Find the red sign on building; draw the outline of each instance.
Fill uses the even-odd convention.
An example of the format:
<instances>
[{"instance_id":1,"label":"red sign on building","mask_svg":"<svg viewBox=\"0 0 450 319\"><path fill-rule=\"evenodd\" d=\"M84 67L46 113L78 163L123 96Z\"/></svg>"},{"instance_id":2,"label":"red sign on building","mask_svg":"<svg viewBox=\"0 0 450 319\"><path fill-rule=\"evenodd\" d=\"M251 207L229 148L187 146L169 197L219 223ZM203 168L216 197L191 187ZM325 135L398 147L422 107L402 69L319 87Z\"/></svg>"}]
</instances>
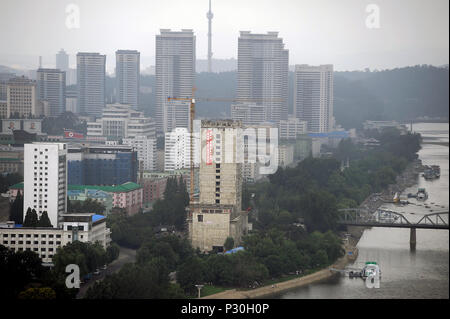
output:
<instances>
[{"instance_id":1,"label":"red sign on building","mask_svg":"<svg viewBox=\"0 0 450 319\"><path fill-rule=\"evenodd\" d=\"M207 130L206 135L206 165L212 165L213 159L212 160L213 155L213 151L212 142L213 138L212 134L212 130Z\"/></svg>"}]
</instances>

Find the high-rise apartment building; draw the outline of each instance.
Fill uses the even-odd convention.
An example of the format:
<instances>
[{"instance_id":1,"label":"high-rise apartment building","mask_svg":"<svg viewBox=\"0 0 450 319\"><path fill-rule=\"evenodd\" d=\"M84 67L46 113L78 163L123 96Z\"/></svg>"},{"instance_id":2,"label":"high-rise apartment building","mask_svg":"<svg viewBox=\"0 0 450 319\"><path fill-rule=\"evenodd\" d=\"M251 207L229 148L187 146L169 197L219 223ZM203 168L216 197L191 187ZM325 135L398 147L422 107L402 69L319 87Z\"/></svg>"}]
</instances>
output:
<instances>
[{"instance_id":1,"label":"high-rise apartment building","mask_svg":"<svg viewBox=\"0 0 450 319\"><path fill-rule=\"evenodd\" d=\"M168 97L191 98L195 79L195 43L196 39L192 30L186 29L176 32L169 29L160 29L160 35L156 35L156 58L155 65L156 87L156 115L157 131L164 133L172 131L175 127L182 127L189 128L189 101L168 101Z\"/></svg>"},{"instance_id":2,"label":"high-rise apartment building","mask_svg":"<svg viewBox=\"0 0 450 319\"><path fill-rule=\"evenodd\" d=\"M132 108L137 109L139 105L140 70L140 52L133 50L118 50L116 53L116 100L118 103L130 105Z\"/></svg>"},{"instance_id":3,"label":"high-rise apartment building","mask_svg":"<svg viewBox=\"0 0 450 319\"><path fill-rule=\"evenodd\" d=\"M300 65L296 65L295 69L294 90L294 115L301 120L308 122L308 132L319 133L328 132L332 130L334 126L333 107L333 65L322 65L318 66Z\"/></svg>"},{"instance_id":4,"label":"high-rise apartment building","mask_svg":"<svg viewBox=\"0 0 450 319\"><path fill-rule=\"evenodd\" d=\"M236 121L241 121L245 125L257 125L261 123L265 122L266 116L266 109L264 105L259 104L252 102L244 102L242 103L236 103L231 105L231 118Z\"/></svg>"},{"instance_id":5,"label":"high-rise apartment building","mask_svg":"<svg viewBox=\"0 0 450 319\"><path fill-rule=\"evenodd\" d=\"M48 112L47 116L55 117L59 115L64 112L66 108L65 105L66 76L66 72L58 69L43 69L41 68L37 70L37 95L39 100L46 100L48 103Z\"/></svg>"},{"instance_id":6,"label":"high-rise apartment building","mask_svg":"<svg viewBox=\"0 0 450 319\"><path fill-rule=\"evenodd\" d=\"M39 216L46 211L53 227L59 227L59 224L62 220L62 215L67 211L67 148L65 143L33 143L24 145L24 206L23 217L25 218L28 208L35 209Z\"/></svg>"},{"instance_id":7,"label":"high-rise apartment building","mask_svg":"<svg viewBox=\"0 0 450 319\"><path fill-rule=\"evenodd\" d=\"M201 122L201 149L204 150L203 159L200 163L199 178L199 200L190 204L190 213L188 218L189 236L193 247L205 251L209 251L215 248L222 250L226 239L231 236L238 245L242 236L247 232L248 215L242 211L242 164L238 160L239 144L241 123L228 120L211 121L207 120Z\"/></svg>"},{"instance_id":8,"label":"high-rise apartment building","mask_svg":"<svg viewBox=\"0 0 450 319\"><path fill-rule=\"evenodd\" d=\"M156 171L157 167L157 153L156 138L148 138L145 136L136 136L132 138L123 138L123 144L133 147L134 150L137 151L137 159L138 157L140 171Z\"/></svg>"},{"instance_id":9,"label":"high-rise apartment building","mask_svg":"<svg viewBox=\"0 0 450 319\"><path fill-rule=\"evenodd\" d=\"M81 114L92 116L100 116L105 105L105 75L106 55L101 55L98 53L87 53L79 52L77 55L77 68L78 108Z\"/></svg>"},{"instance_id":10,"label":"high-rise apartment building","mask_svg":"<svg viewBox=\"0 0 450 319\"><path fill-rule=\"evenodd\" d=\"M69 56L62 48L56 55L56 69L58 69L67 73L69 70Z\"/></svg>"},{"instance_id":11,"label":"high-rise apartment building","mask_svg":"<svg viewBox=\"0 0 450 319\"><path fill-rule=\"evenodd\" d=\"M6 103L7 97L7 85L9 80L15 77L16 77L14 73L8 73L4 72L6 73L0 73L0 101L2 101Z\"/></svg>"},{"instance_id":12,"label":"high-rise apartment building","mask_svg":"<svg viewBox=\"0 0 450 319\"><path fill-rule=\"evenodd\" d=\"M11 117L20 118L32 116L40 116L43 112L38 102L37 93L37 89L36 82L27 78L23 77L17 77L9 80L7 86L7 117L10 118Z\"/></svg>"},{"instance_id":13,"label":"high-rise apartment building","mask_svg":"<svg viewBox=\"0 0 450 319\"><path fill-rule=\"evenodd\" d=\"M276 124L281 120L287 119L288 103L288 77L289 51L284 48L283 39L278 37L278 32L269 32L266 34L252 34L248 31L241 31L238 41L238 75L237 98L242 100L245 104L246 100L253 101L259 105L264 106L264 120L272 122Z\"/></svg>"},{"instance_id":14,"label":"high-rise apartment building","mask_svg":"<svg viewBox=\"0 0 450 319\"><path fill-rule=\"evenodd\" d=\"M165 134L164 162L164 171L172 171L182 169L190 169L190 134L187 128L175 128L175 129ZM196 139L194 137L194 164L199 161L195 155L199 152L198 147L198 143L196 143Z\"/></svg>"}]
</instances>

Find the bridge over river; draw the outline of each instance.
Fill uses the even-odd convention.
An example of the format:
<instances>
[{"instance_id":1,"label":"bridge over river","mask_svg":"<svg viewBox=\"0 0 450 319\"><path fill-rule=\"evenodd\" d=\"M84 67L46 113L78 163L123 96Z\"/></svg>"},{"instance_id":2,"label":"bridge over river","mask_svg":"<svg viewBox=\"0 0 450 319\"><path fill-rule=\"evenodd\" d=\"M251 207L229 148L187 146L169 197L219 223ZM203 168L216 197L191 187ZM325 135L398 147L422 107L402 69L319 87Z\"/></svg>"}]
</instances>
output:
<instances>
[{"instance_id":1,"label":"bridge over river","mask_svg":"<svg viewBox=\"0 0 450 319\"><path fill-rule=\"evenodd\" d=\"M437 229L435 230L449 229L449 211L443 211L435 212L423 215L417 221L409 220L401 213L389 210L379 209L373 212L364 209L356 208L354 209L343 209L339 210L339 217L338 224L348 226L376 227L397 228L410 228L410 245L411 249L415 249L416 245L416 229Z\"/></svg>"}]
</instances>

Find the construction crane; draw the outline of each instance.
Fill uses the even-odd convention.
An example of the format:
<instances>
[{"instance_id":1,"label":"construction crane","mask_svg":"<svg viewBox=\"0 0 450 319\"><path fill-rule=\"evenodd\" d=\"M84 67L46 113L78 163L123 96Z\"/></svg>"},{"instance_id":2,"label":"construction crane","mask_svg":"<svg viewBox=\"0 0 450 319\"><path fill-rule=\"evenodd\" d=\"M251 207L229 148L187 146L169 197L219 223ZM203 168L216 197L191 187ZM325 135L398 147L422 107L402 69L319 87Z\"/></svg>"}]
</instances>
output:
<instances>
[{"instance_id":1,"label":"construction crane","mask_svg":"<svg viewBox=\"0 0 450 319\"><path fill-rule=\"evenodd\" d=\"M195 86L192 90L192 97L168 97L167 100L170 101L190 101L190 203L192 204L194 200L194 154L193 147L194 149L193 140L193 123L195 115L195 104L196 100L207 102L283 102L283 99L258 99L236 98L231 99L229 98L196 98L194 97L196 89Z\"/></svg>"}]
</instances>

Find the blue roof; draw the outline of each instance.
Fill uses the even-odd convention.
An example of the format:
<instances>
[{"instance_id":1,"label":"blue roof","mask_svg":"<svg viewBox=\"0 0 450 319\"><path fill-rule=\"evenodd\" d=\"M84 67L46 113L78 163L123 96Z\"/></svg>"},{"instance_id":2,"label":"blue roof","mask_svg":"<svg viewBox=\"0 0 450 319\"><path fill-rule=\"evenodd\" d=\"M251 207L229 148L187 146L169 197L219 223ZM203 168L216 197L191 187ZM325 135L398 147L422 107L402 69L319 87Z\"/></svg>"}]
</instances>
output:
<instances>
[{"instance_id":1,"label":"blue roof","mask_svg":"<svg viewBox=\"0 0 450 319\"><path fill-rule=\"evenodd\" d=\"M105 218L105 216L96 214L92 216L92 222L95 222L103 218Z\"/></svg>"},{"instance_id":2,"label":"blue roof","mask_svg":"<svg viewBox=\"0 0 450 319\"><path fill-rule=\"evenodd\" d=\"M238 247L237 247L228 251L225 252L225 254L229 254L238 252L239 251L243 251L244 249L244 247L240 246Z\"/></svg>"},{"instance_id":3,"label":"blue roof","mask_svg":"<svg viewBox=\"0 0 450 319\"><path fill-rule=\"evenodd\" d=\"M320 133L308 133L308 136L313 137L327 137L344 138L348 138L349 136L349 132L347 131L332 131L334 132Z\"/></svg>"}]
</instances>

